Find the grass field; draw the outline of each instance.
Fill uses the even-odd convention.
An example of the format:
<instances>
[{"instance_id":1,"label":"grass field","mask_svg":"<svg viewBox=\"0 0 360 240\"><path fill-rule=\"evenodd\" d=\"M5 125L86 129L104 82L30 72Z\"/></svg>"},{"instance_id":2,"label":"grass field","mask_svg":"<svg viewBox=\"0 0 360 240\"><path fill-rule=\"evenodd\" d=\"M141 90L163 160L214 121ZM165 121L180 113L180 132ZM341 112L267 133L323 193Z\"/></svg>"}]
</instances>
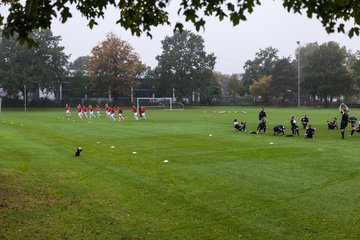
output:
<instances>
[{"instance_id":1,"label":"grass field","mask_svg":"<svg viewBox=\"0 0 360 240\"><path fill-rule=\"evenodd\" d=\"M256 129L259 108L229 107L209 107L171 111L147 110L147 121L134 121L128 108L125 112L126 121L112 122L106 119L100 119L79 121L73 112L72 120L67 120L62 109L40 109L26 112L3 110L0 117L0 239L251 239L360 239L360 161L358 149L360 141L360 133L348 138L350 126L348 126L345 140L341 140L339 130L327 130L326 121L335 116L340 117L337 109L327 109L265 108L268 115L268 133L256 135L234 131L232 124L234 118L247 122L247 131ZM272 136L272 126L284 123L289 134L289 115L296 114L298 121L304 113L308 114L311 122L317 129L316 139L304 139L302 128L299 137ZM80 157L74 157L74 151L79 145L84 149ZM351 114L360 118L360 109L351 109Z\"/></svg>"}]
</instances>

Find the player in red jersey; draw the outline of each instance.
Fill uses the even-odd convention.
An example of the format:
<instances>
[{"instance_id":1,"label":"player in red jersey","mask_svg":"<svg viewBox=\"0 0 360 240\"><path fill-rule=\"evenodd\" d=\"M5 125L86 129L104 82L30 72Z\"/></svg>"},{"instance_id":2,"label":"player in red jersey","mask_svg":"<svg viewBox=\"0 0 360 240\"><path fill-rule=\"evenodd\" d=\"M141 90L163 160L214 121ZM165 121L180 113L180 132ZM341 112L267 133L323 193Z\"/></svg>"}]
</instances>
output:
<instances>
[{"instance_id":1,"label":"player in red jersey","mask_svg":"<svg viewBox=\"0 0 360 240\"><path fill-rule=\"evenodd\" d=\"M92 105L89 105L89 116L91 120L93 116L95 119L96 117L93 112L93 108Z\"/></svg>"},{"instance_id":2,"label":"player in red jersey","mask_svg":"<svg viewBox=\"0 0 360 240\"><path fill-rule=\"evenodd\" d=\"M113 121L117 120L115 118L115 111L114 107L109 107L110 109L109 108L110 113L110 117Z\"/></svg>"},{"instance_id":3,"label":"player in red jersey","mask_svg":"<svg viewBox=\"0 0 360 240\"><path fill-rule=\"evenodd\" d=\"M138 115L136 106L133 105L132 107L132 111L134 115L135 120L138 120Z\"/></svg>"},{"instance_id":4,"label":"player in red jersey","mask_svg":"<svg viewBox=\"0 0 360 240\"><path fill-rule=\"evenodd\" d=\"M111 107L107 104L105 105L106 109L106 118L110 118L111 112Z\"/></svg>"},{"instance_id":5,"label":"player in red jersey","mask_svg":"<svg viewBox=\"0 0 360 240\"><path fill-rule=\"evenodd\" d=\"M82 106L79 104L77 108L78 112L78 116L81 120L83 117Z\"/></svg>"},{"instance_id":6,"label":"player in red jersey","mask_svg":"<svg viewBox=\"0 0 360 240\"><path fill-rule=\"evenodd\" d=\"M140 118L144 118L142 119L146 120L145 111L146 111L144 107L142 105L139 109L140 114Z\"/></svg>"},{"instance_id":7,"label":"player in red jersey","mask_svg":"<svg viewBox=\"0 0 360 240\"><path fill-rule=\"evenodd\" d=\"M87 111L87 110L86 106L83 106L83 113L86 118L88 118Z\"/></svg>"},{"instance_id":8,"label":"player in red jersey","mask_svg":"<svg viewBox=\"0 0 360 240\"><path fill-rule=\"evenodd\" d=\"M98 104L96 107L97 112L97 116L98 118L101 117L100 108L100 107Z\"/></svg>"},{"instance_id":9,"label":"player in red jersey","mask_svg":"<svg viewBox=\"0 0 360 240\"><path fill-rule=\"evenodd\" d=\"M123 110L121 106L118 106L118 116L120 122L122 120L126 118L123 117Z\"/></svg>"},{"instance_id":10,"label":"player in red jersey","mask_svg":"<svg viewBox=\"0 0 360 240\"><path fill-rule=\"evenodd\" d=\"M66 109L66 117L69 117L67 118L71 117L70 108L71 108L67 103L65 107Z\"/></svg>"}]
</instances>

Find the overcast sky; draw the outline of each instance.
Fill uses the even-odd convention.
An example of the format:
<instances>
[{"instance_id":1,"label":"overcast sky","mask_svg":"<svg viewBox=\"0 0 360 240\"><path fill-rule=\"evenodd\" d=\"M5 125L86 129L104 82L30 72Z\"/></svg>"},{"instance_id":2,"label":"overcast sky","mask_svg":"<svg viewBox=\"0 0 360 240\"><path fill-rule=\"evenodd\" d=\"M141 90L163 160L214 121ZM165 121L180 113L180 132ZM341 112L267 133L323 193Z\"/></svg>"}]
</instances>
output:
<instances>
[{"instance_id":1,"label":"overcast sky","mask_svg":"<svg viewBox=\"0 0 360 240\"><path fill-rule=\"evenodd\" d=\"M319 21L315 19L309 19L298 14L288 13L281 5L282 1L268 1L263 1L262 6L256 6L253 13L248 16L247 22L242 22L237 26L233 27L231 23L227 21L220 22L215 19L208 19L205 27L205 31L201 30L199 33L204 39L207 53L214 53L217 58L215 70L225 73L242 73L244 64L247 60L255 58L255 52L270 46L279 50L279 57L290 57L294 58L294 53L297 46L296 42L300 41L302 45L312 42L318 42L319 44L330 41L335 41L353 51L360 50L360 37L354 37L351 39L345 34L327 34ZM63 38L61 43L65 48L65 53L71 55L71 62L80 56L90 55L91 49L106 38L107 33L112 32L119 36L120 38L129 42L140 56L142 61L153 68L157 65L156 56L161 54L161 45L160 41L166 36L172 36L173 26L160 26L152 30L153 39L145 36L139 37L133 36L118 25L115 24L118 14L115 10L109 10L105 16L105 19L100 21L98 26L95 26L91 31L87 26L87 21L79 15L74 13L74 17L64 24L54 21L52 29L54 35L59 35ZM170 6L171 12L170 17L171 21L184 21L177 14L176 1ZM187 24L189 30L195 29Z\"/></svg>"}]
</instances>

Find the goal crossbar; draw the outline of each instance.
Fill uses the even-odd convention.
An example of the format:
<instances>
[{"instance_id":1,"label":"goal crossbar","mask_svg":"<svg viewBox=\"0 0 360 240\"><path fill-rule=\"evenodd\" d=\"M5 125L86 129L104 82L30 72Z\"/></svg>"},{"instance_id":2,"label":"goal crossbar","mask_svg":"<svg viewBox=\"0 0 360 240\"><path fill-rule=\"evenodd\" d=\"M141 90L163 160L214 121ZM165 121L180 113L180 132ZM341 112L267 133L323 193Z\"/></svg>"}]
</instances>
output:
<instances>
[{"instance_id":1,"label":"goal crossbar","mask_svg":"<svg viewBox=\"0 0 360 240\"><path fill-rule=\"evenodd\" d=\"M137 98L137 108L141 107L140 106L139 104L140 100L147 100L151 101L152 100L156 101L163 100L168 100L170 105L169 108L171 110L172 110L172 106L173 100L172 98Z\"/></svg>"}]
</instances>

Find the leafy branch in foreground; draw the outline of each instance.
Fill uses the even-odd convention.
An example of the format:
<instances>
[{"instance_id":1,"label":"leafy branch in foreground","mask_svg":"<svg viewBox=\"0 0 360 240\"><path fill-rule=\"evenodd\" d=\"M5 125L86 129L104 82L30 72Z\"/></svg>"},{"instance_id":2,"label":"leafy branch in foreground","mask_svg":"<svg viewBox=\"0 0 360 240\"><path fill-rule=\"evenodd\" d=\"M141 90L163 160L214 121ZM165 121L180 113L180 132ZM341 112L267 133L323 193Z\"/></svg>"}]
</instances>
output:
<instances>
[{"instance_id":1,"label":"leafy branch in foreground","mask_svg":"<svg viewBox=\"0 0 360 240\"><path fill-rule=\"evenodd\" d=\"M36 43L30 38L30 33L35 29L43 28L50 29L53 18L60 18L61 22L65 23L72 15L71 11L79 11L88 21L88 25L91 29L96 25L98 20L105 17L105 10L109 7L115 7L119 12L119 18L115 22L122 27L131 31L132 34L138 36L145 34L151 37L151 28L161 25L172 25L169 21L169 9L170 0L104 0L100 1L84 0L29 0L25 2L21 2L17 0L1 0L0 6L8 7L8 12L7 16L0 14L0 26L2 29L2 34L7 37L13 36L16 32L21 43L27 42L31 46ZM303 0L283 0L283 6L287 11L301 14L304 13L310 18L315 17L320 20L323 26L328 33L337 32L347 33L349 37L358 36L360 32L360 2L351 0L333 1ZM252 13L256 7L261 4L261 0L239 0L235 1L215 0L181 0L178 9L178 14L184 16L186 21L193 23L197 31L205 27L206 23L204 16L216 16L220 22L227 17L235 26L242 21L246 21L246 15ZM184 25L180 22L174 23L174 30L178 30L182 31ZM353 23L352 27L345 29L345 22ZM69 6L75 6L76 10L72 10Z\"/></svg>"}]
</instances>

